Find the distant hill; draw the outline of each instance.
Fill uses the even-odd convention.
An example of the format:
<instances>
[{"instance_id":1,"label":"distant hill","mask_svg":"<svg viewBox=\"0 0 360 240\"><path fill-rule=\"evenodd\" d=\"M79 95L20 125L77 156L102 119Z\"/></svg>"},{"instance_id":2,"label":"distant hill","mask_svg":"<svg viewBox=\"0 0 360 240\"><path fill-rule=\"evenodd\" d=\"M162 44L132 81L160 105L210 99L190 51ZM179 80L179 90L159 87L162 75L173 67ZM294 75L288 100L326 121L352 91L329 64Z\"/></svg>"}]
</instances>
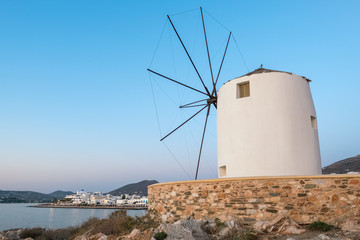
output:
<instances>
[{"instance_id":1,"label":"distant hill","mask_svg":"<svg viewBox=\"0 0 360 240\"><path fill-rule=\"evenodd\" d=\"M53 197L53 198L62 199L67 195L75 194L73 192L69 191L64 191L58 190L56 191L49 194L47 194Z\"/></svg>"},{"instance_id":2,"label":"distant hill","mask_svg":"<svg viewBox=\"0 0 360 240\"><path fill-rule=\"evenodd\" d=\"M29 191L4 191L0 190L0 203L37 203L50 202L55 198L56 198L60 199L65 197L65 195L72 194L72 192L66 191L68 192L62 191L57 191L49 194L45 194L37 192Z\"/></svg>"},{"instance_id":3,"label":"distant hill","mask_svg":"<svg viewBox=\"0 0 360 240\"><path fill-rule=\"evenodd\" d=\"M117 189L110 192L108 193L114 196L120 196L123 194L128 194L133 195L131 194L143 195L147 195L147 188L148 186L159 182L155 180L144 180L137 183L135 183L129 184Z\"/></svg>"},{"instance_id":4,"label":"distant hill","mask_svg":"<svg viewBox=\"0 0 360 240\"><path fill-rule=\"evenodd\" d=\"M342 160L336 162L330 165L323 168L322 171L323 174L332 174L330 173L343 174L349 172L360 172L360 153L359 155Z\"/></svg>"}]
</instances>

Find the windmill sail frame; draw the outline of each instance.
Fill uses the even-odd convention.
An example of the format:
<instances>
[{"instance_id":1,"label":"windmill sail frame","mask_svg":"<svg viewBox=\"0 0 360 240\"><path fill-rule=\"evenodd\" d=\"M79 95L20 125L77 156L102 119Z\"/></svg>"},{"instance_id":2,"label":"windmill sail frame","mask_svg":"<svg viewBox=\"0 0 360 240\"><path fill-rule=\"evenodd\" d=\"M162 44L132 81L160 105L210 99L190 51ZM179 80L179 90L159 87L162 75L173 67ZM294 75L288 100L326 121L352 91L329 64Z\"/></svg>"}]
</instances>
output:
<instances>
[{"instance_id":1,"label":"windmill sail frame","mask_svg":"<svg viewBox=\"0 0 360 240\"><path fill-rule=\"evenodd\" d=\"M222 68L227 51L232 32L230 31L227 41L225 49L218 72L214 82L214 77L209 48L207 37L203 11L202 7L200 7L201 16L204 36L207 53L208 62L211 75L212 89L211 93L205 84L183 41L182 40L169 15L167 17L175 33L195 71L198 77L201 82L205 92L199 89L194 88L172 78L166 76L153 70L148 68L147 70L151 73L159 76L170 81L187 88L207 96L207 98L196 101L179 106L179 108L183 108L202 107L201 109L177 127L160 139L162 141L175 132L204 110L207 109L207 111L203 129L200 147L197 161L197 165L195 177L197 181L204 140L211 106L212 105L217 109L217 91L216 87ZM207 103L200 103L205 101Z\"/></svg>"}]
</instances>

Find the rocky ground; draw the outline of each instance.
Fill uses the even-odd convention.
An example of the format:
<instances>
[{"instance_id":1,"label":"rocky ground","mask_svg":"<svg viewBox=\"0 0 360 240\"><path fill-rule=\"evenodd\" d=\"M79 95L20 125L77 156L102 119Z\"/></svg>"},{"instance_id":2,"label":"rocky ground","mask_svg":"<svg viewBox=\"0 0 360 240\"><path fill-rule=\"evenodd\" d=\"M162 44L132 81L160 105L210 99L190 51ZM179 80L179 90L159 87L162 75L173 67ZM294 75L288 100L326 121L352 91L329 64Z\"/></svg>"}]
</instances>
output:
<instances>
[{"instance_id":1,"label":"rocky ground","mask_svg":"<svg viewBox=\"0 0 360 240\"><path fill-rule=\"evenodd\" d=\"M259 220L251 224L234 218L230 218L225 221L218 219L214 219L196 220L192 217L180 220L174 223L160 223L160 218L157 212L150 212L144 216L134 218L127 216L126 211L120 211L113 212L108 218L102 219L92 218L85 222L80 226L71 227L59 229L45 229L41 228L21 229L14 229L0 232L0 240L8 240L12 239L17 240L23 239L30 240L62 240L66 239L77 240L152 240L237 240L303 240L307 239L324 240L360 240L360 217L347 219L339 223L337 227L321 222L315 222L306 226L298 224L289 217L283 216L279 216L271 220Z\"/></svg>"},{"instance_id":2,"label":"rocky ground","mask_svg":"<svg viewBox=\"0 0 360 240\"><path fill-rule=\"evenodd\" d=\"M134 229L129 234L123 235L106 235L100 232L95 234L91 232L91 229L76 236L71 237L71 239L80 240L113 240L117 239L130 240L159 240L163 239L170 240L228 240L253 240L257 239L262 240L303 240L307 239L322 240L360 240L360 232L358 226L345 230L322 223L318 224L322 230L310 230L308 226L301 226L289 218L285 217L279 217L271 221L258 221L254 224L245 226L236 220L230 220L222 223L219 219L197 220L190 218L186 220L180 220L174 223L163 223L154 228L149 228L144 230ZM23 229L16 229L7 231L0 232L0 240L19 239L24 239L28 240L37 239L65 239L52 236L51 238L37 237L33 237L21 238Z\"/></svg>"}]
</instances>

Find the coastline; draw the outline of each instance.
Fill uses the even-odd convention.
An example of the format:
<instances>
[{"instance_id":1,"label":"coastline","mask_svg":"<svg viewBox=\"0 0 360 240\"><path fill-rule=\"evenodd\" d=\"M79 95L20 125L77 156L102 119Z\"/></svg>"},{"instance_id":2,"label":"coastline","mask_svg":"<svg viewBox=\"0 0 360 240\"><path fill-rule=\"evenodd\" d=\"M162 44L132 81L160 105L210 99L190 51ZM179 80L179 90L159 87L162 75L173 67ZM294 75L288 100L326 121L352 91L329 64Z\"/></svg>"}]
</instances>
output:
<instances>
[{"instance_id":1,"label":"coastline","mask_svg":"<svg viewBox=\"0 0 360 240\"><path fill-rule=\"evenodd\" d=\"M102 206L94 206L90 205L86 206L82 205L64 205L46 204L41 204L37 205L29 206L27 207L44 208L74 208L93 209L117 209L136 210L146 210L149 208L146 206Z\"/></svg>"}]
</instances>

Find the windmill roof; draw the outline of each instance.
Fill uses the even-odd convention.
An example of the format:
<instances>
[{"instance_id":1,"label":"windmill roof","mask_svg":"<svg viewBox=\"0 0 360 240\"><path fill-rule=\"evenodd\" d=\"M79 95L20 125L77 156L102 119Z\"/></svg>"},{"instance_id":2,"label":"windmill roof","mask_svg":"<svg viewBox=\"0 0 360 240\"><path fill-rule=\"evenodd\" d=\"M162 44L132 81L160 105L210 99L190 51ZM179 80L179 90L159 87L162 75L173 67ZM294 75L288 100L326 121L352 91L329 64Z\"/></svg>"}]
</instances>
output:
<instances>
[{"instance_id":1,"label":"windmill roof","mask_svg":"<svg viewBox=\"0 0 360 240\"><path fill-rule=\"evenodd\" d=\"M272 70L273 69L259 68L255 70L239 77L236 78L239 78L252 75L255 74L263 73L278 72L290 74L294 74L293 73L284 71ZM311 82L311 80L303 76L300 76L306 80L306 81ZM233 79L229 81L235 80Z\"/></svg>"}]
</instances>

